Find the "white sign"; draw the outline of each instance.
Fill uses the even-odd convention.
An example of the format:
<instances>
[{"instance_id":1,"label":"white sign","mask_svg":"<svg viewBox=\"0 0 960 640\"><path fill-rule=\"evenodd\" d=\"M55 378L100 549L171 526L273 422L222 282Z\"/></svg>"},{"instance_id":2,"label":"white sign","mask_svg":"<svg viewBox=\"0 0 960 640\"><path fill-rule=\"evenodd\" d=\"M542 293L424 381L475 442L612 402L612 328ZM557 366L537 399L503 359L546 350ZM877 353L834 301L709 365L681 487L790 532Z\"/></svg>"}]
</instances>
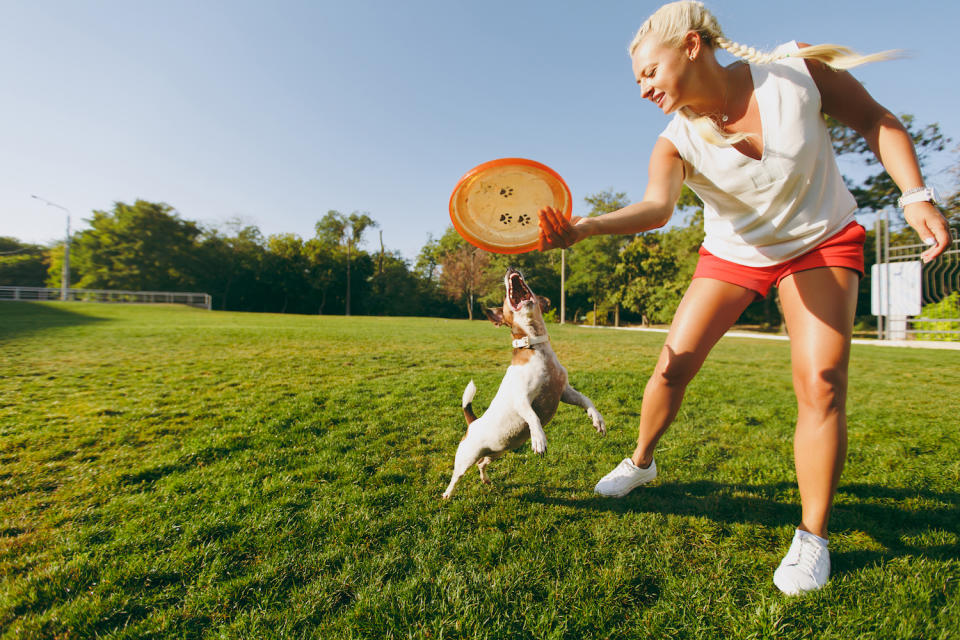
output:
<instances>
[{"instance_id":1,"label":"white sign","mask_svg":"<svg viewBox=\"0 0 960 640\"><path fill-rule=\"evenodd\" d=\"M919 316L922 311L922 263L918 261L874 264L871 269L871 314L879 316ZM886 298L889 292L889 306Z\"/></svg>"}]
</instances>

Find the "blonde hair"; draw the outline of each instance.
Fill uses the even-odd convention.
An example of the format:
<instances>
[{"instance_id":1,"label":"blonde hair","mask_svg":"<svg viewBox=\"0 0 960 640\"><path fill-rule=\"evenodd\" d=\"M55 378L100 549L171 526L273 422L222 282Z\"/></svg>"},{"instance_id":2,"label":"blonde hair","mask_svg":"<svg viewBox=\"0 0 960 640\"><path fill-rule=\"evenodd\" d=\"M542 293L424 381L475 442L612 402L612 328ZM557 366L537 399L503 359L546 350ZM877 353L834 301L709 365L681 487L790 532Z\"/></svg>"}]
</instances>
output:
<instances>
[{"instance_id":1,"label":"blonde hair","mask_svg":"<svg viewBox=\"0 0 960 640\"><path fill-rule=\"evenodd\" d=\"M681 47L687 34L692 31L698 33L703 44L712 49L720 48L741 59L754 64L768 64L787 57L792 57L817 60L836 70L845 70L865 63L890 59L898 52L890 51L867 55L861 55L844 46L825 44L806 47L794 52L776 53L763 53L727 39L714 15L701 2L694 0L682 0L663 5L643 23L628 48L628 53L632 57L642 40L651 34L656 36L660 42L668 46ZM730 134L723 131L710 116L702 116L687 107L682 107L678 112L692 122L695 128L706 141L719 146L730 146L751 136L743 133Z\"/></svg>"}]
</instances>

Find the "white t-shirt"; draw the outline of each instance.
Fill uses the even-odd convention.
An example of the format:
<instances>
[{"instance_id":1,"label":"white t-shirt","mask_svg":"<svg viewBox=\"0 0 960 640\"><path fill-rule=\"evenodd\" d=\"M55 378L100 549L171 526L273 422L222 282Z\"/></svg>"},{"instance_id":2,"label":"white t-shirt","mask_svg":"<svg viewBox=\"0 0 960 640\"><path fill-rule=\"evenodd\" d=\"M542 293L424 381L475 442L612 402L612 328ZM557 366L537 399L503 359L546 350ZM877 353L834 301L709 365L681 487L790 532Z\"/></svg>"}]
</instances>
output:
<instances>
[{"instance_id":1,"label":"white t-shirt","mask_svg":"<svg viewBox=\"0 0 960 640\"><path fill-rule=\"evenodd\" d=\"M702 138L689 121L677 113L661 135L673 143L684 163L686 184L704 201L705 248L717 257L746 266L766 267L788 261L807 252L852 222L857 205L842 179L822 115L819 91L803 59L790 57L765 65L749 65L762 124L763 152L759 160L751 159L731 146L722 147L711 144ZM795 41L778 47L777 52L799 50Z\"/></svg>"}]
</instances>

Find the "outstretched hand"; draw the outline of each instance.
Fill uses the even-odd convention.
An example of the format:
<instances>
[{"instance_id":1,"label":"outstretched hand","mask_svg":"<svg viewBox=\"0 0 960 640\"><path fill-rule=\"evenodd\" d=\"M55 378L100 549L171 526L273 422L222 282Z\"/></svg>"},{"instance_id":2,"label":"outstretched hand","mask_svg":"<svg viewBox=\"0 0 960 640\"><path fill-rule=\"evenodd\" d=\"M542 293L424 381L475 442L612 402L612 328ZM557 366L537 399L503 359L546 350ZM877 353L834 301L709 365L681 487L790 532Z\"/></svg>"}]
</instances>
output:
<instances>
[{"instance_id":1,"label":"outstretched hand","mask_svg":"<svg viewBox=\"0 0 960 640\"><path fill-rule=\"evenodd\" d=\"M581 218L575 215L568 221L560 212L549 206L540 210L538 222L539 230L539 251L545 251L558 248L567 248L586 237L581 230L576 227Z\"/></svg>"},{"instance_id":2,"label":"outstretched hand","mask_svg":"<svg viewBox=\"0 0 960 640\"><path fill-rule=\"evenodd\" d=\"M938 209L929 202L919 202L908 205L904 210L904 218L919 235L924 243L931 247L921 254L921 258L924 263L928 263L941 254L947 249L952 240L950 235L948 223Z\"/></svg>"}]
</instances>

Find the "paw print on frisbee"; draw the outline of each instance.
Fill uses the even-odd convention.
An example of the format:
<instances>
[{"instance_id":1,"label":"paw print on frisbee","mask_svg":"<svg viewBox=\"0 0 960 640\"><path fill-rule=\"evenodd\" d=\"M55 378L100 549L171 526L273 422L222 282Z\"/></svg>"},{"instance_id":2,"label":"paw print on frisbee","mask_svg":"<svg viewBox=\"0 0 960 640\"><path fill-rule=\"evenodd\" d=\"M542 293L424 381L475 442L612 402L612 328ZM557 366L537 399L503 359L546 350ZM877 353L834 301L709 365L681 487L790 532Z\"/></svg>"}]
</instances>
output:
<instances>
[{"instance_id":1,"label":"paw print on frisbee","mask_svg":"<svg viewBox=\"0 0 960 640\"><path fill-rule=\"evenodd\" d=\"M569 220L571 216L572 200L570 191L563 179L552 169L536 161L520 158L504 158L481 164L467 172L458 182L451 195L449 205L451 221L459 234L470 243L484 250L505 254L523 253L536 249L538 245L539 229L537 224L538 212L546 206L551 206Z\"/></svg>"}]
</instances>

